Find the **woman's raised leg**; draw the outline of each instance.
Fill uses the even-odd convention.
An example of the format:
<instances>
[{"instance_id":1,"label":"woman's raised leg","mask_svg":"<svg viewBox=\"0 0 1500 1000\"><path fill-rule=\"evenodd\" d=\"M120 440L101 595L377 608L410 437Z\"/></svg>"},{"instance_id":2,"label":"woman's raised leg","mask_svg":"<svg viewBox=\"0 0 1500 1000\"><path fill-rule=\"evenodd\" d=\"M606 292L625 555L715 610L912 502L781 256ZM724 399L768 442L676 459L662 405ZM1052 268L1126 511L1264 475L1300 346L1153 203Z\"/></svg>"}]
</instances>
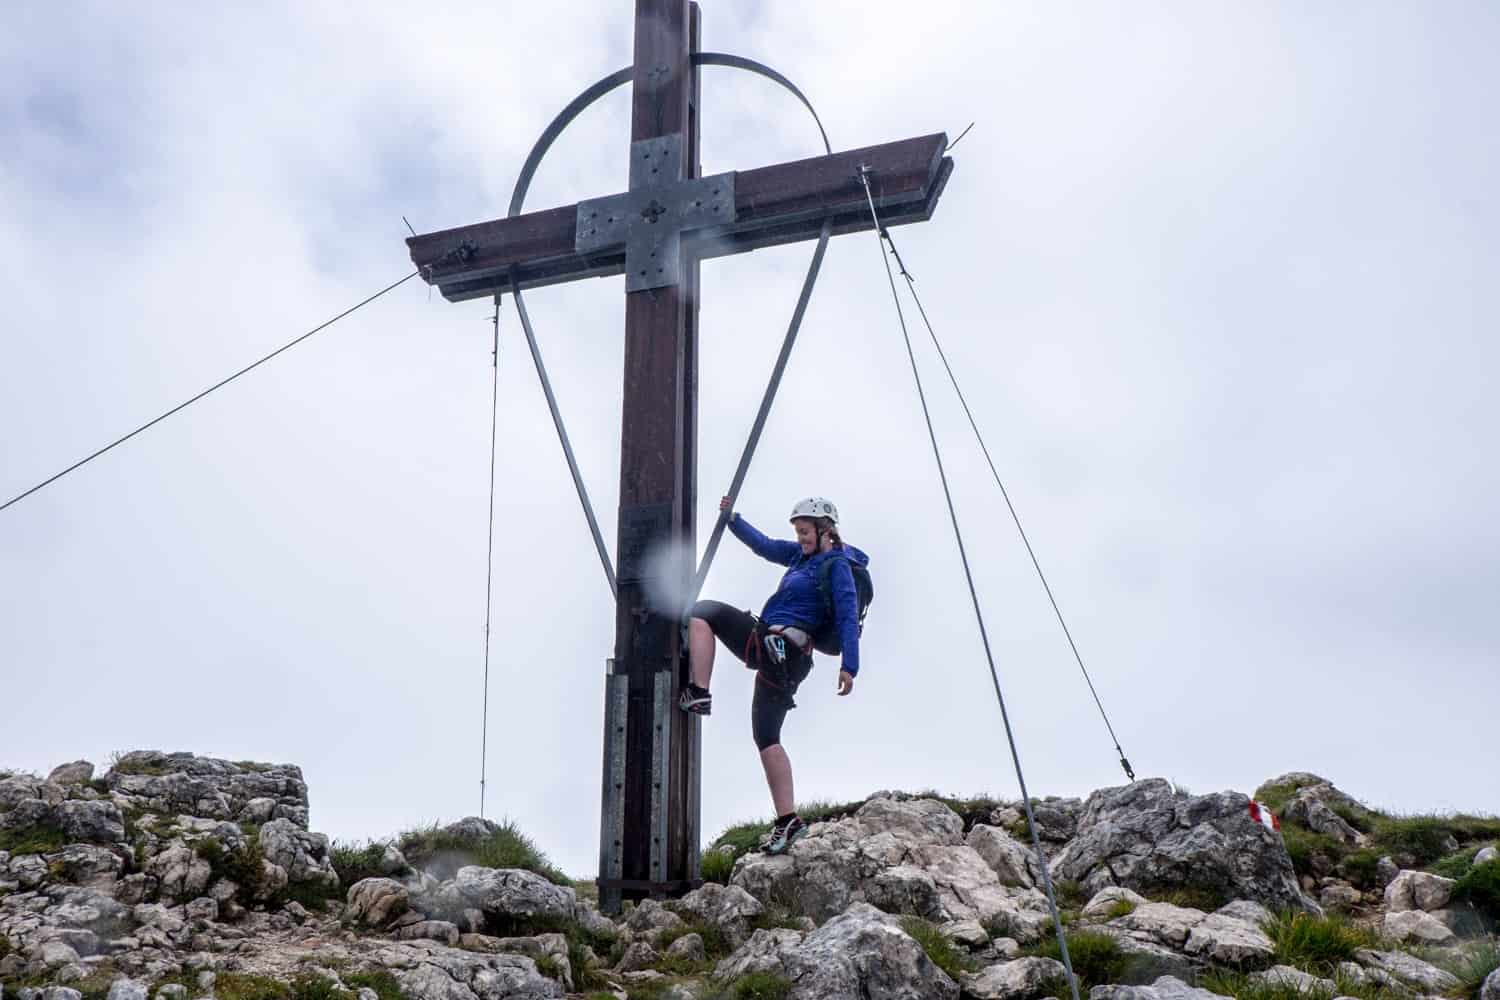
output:
<instances>
[{"instance_id":1,"label":"woman's raised leg","mask_svg":"<svg viewBox=\"0 0 1500 1000\"><path fill-rule=\"evenodd\" d=\"M716 642L714 634L706 620L694 616L689 623L689 645L690 675L693 683L704 690L709 688L714 662Z\"/></svg>"}]
</instances>

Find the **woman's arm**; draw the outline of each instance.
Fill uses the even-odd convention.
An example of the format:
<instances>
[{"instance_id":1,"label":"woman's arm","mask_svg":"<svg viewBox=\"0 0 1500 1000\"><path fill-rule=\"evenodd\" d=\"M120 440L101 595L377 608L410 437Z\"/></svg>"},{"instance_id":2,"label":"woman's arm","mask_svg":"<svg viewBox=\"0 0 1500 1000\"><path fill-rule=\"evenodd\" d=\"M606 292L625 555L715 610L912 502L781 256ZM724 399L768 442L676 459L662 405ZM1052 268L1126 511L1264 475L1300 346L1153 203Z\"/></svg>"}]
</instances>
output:
<instances>
[{"instance_id":1,"label":"woman's arm","mask_svg":"<svg viewBox=\"0 0 1500 1000\"><path fill-rule=\"evenodd\" d=\"M830 569L830 579L834 609L835 625L839 634L842 651L842 671L852 677L858 674L859 666L859 630L857 593L849 560L845 558L838 558Z\"/></svg>"},{"instance_id":2,"label":"woman's arm","mask_svg":"<svg viewBox=\"0 0 1500 1000\"><path fill-rule=\"evenodd\" d=\"M773 539L769 538L753 527L739 513L732 513L728 522L729 530L755 553L768 561L786 566L791 565L801 553L801 546L794 541Z\"/></svg>"}]
</instances>

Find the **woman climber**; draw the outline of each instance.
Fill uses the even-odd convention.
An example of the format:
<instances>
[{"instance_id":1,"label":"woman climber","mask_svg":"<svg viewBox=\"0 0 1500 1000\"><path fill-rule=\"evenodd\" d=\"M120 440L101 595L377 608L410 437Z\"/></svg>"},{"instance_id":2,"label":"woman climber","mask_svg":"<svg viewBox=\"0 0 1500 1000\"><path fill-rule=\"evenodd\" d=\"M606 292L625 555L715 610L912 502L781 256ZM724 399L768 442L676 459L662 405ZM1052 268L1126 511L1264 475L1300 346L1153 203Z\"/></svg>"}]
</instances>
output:
<instances>
[{"instance_id":1,"label":"woman climber","mask_svg":"<svg viewBox=\"0 0 1500 1000\"><path fill-rule=\"evenodd\" d=\"M769 539L731 509L729 496L719 506L728 516L727 528L761 558L788 567L775 593L767 600L759 617L717 601L701 600L691 608L688 633L690 677L678 704L683 710L705 716L711 713L710 685L717 639L756 673L751 715L752 729L778 819L761 847L770 854L784 853L807 829L795 811L793 779L789 757L781 744L781 729L787 712L795 706L793 695L812 668L812 650L843 654L836 693L844 697L851 692L859 667L860 605L852 566L866 567L868 556L839 538L837 508L825 498L813 497L797 502L790 516L797 541Z\"/></svg>"}]
</instances>

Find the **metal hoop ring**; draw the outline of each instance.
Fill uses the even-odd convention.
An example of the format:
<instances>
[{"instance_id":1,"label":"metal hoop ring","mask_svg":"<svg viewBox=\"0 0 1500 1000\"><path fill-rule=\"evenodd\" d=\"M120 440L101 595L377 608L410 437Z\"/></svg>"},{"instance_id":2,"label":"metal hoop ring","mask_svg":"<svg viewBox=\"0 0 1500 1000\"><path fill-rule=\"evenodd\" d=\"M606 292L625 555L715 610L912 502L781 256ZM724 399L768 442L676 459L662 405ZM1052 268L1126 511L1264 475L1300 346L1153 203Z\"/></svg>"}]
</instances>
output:
<instances>
[{"instance_id":1,"label":"metal hoop ring","mask_svg":"<svg viewBox=\"0 0 1500 1000\"><path fill-rule=\"evenodd\" d=\"M508 212L509 217L519 216L532 179L544 156L561 133L586 109L602 97L632 79L633 67L627 67L603 78L575 97L547 127L537 141L524 163L513 193ZM700 52L691 55L692 66L714 65L744 70L768 78L793 94L810 112L823 140L827 152L831 155L831 146L817 112L803 93L783 75L763 64L747 58L724 53Z\"/></svg>"}]
</instances>

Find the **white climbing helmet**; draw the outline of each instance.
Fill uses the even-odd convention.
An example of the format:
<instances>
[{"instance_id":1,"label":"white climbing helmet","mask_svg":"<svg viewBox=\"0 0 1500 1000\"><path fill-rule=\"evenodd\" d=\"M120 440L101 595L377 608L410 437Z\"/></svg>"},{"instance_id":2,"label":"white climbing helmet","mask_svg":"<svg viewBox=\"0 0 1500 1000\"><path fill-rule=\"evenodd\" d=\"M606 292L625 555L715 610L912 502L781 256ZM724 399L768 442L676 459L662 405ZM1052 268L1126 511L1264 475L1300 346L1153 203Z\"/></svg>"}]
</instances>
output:
<instances>
[{"instance_id":1,"label":"white climbing helmet","mask_svg":"<svg viewBox=\"0 0 1500 1000\"><path fill-rule=\"evenodd\" d=\"M794 521L799 518L817 518L824 517L828 518L836 525L839 519L837 508L831 501L823 497L810 497L796 502L788 520Z\"/></svg>"}]
</instances>

